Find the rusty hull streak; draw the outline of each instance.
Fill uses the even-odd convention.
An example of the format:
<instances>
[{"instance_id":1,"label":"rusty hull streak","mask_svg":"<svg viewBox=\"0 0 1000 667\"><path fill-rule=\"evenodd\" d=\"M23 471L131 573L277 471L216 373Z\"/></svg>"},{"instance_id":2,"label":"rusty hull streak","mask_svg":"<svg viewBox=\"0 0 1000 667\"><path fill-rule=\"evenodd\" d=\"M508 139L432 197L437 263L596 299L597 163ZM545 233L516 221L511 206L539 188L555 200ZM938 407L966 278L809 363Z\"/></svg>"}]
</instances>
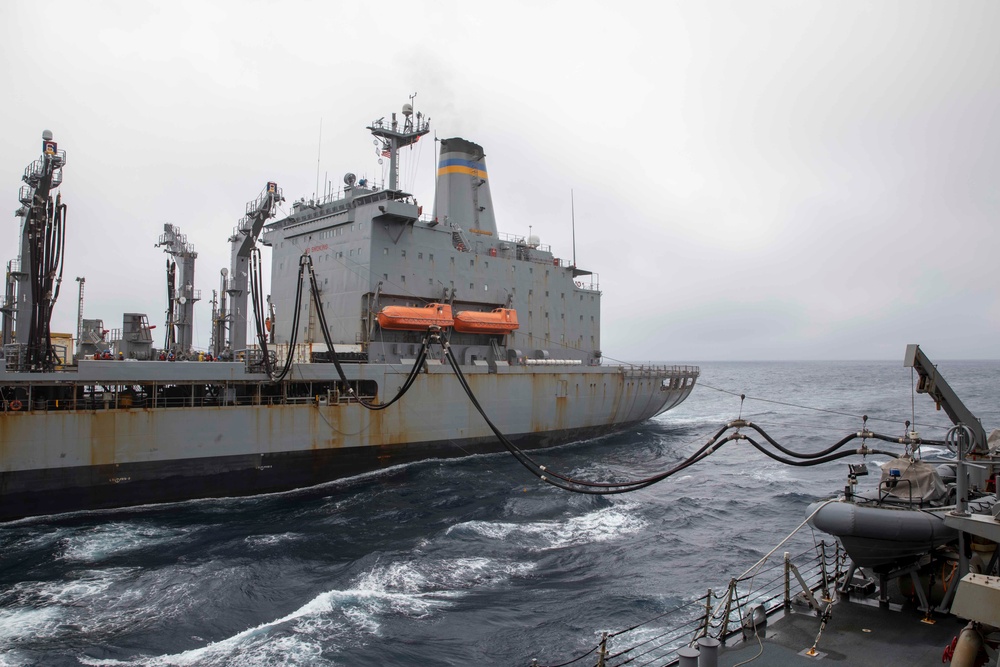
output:
<instances>
[{"instance_id":1,"label":"rusty hull streak","mask_svg":"<svg viewBox=\"0 0 1000 667\"><path fill-rule=\"evenodd\" d=\"M241 438L250 434L257 442L255 454L266 456L297 451L366 448L395 449L410 443L471 439L485 445L493 436L477 412L470 408L445 424L433 403L408 401L407 397L386 411L368 411L356 403L293 405L122 409L40 412L0 413L0 446L4 472L50 467L97 466L227 456L246 450ZM594 373L569 386L561 374L511 373L501 389L502 375L477 370L466 375L475 394L491 407L489 417L506 433L517 435L598 427L639 420L681 402L694 388L680 381L664 395L650 378L631 378L625 373ZM450 373L423 373L414 390L440 398L441 402L468 401ZM224 426L243 422L242 435ZM581 398L571 405L567 397L570 391ZM392 376L386 386L393 388L397 378ZM529 394L537 399L528 403Z\"/></svg>"},{"instance_id":2,"label":"rusty hull streak","mask_svg":"<svg viewBox=\"0 0 1000 667\"><path fill-rule=\"evenodd\" d=\"M114 411L98 411L94 410L89 419L90 465L98 466L115 464L115 442L117 435L115 431L116 416Z\"/></svg>"}]
</instances>

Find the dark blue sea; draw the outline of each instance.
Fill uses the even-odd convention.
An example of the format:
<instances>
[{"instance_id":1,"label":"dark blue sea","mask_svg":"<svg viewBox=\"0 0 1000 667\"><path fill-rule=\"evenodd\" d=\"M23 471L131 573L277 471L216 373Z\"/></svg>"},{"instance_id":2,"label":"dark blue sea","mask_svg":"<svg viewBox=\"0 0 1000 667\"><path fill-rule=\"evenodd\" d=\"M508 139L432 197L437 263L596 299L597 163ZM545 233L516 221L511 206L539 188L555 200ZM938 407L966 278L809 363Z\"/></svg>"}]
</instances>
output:
<instances>
[{"instance_id":1,"label":"dark blue sea","mask_svg":"<svg viewBox=\"0 0 1000 667\"><path fill-rule=\"evenodd\" d=\"M742 443L731 443L703 462L666 481L636 493L610 497L579 496L541 484L507 454L421 462L298 492L48 517L0 525L0 665L194 665L203 666L528 665L534 657L544 664L563 662L594 645L602 630L615 630L652 617L728 583L801 523L808 503L838 494L846 483L846 461L807 468L785 468ZM864 413L872 430L901 436L913 413L922 436L942 439L949 422L926 395L911 395L911 371L894 362L705 363L697 390L681 407L626 432L537 453L536 458L575 476L604 480L615 475L647 475L674 465L696 449L723 423L740 415L753 420L790 448L815 451L860 428ZM1000 426L1000 362L942 361L938 368L988 430Z\"/></svg>"}]
</instances>

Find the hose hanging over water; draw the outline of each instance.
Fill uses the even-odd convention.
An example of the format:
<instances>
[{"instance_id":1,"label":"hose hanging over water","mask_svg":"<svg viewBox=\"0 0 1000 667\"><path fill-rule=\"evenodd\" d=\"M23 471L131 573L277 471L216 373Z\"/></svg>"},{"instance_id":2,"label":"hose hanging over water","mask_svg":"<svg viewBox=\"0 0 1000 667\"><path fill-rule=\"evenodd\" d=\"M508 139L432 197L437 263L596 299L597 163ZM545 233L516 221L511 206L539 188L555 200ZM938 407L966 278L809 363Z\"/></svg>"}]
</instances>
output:
<instances>
[{"instance_id":1,"label":"hose hanging over water","mask_svg":"<svg viewBox=\"0 0 1000 667\"><path fill-rule=\"evenodd\" d=\"M893 453L869 448L863 444L861 448L833 454L852 440L870 438L901 443L901 439L864 430L847 436L828 448L819 452L803 453L794 451L782 446L757 425L741 419L735 420L724 425L699 449L674 467L650 477L620 482L598 482L576 479L553 471L535 461L506 437L490 419L474 394L452 352L450 343L437 341L442 343L448 361L467 396L500 442L524 467L541 480L558 488L577 493L595 495L613 495L637 491L662 481L706 458L731 440L745 440L767 456L784 464L801 467L818 465L856 455L880 454L893 455ZM778 450L798 460L788 459L773 453L749 436L740 433L739 428L751 428L759 433ZM937 441L922 441L918 439L911 442L932 443ZM734 430L728 435L722 436L727 430Z\"/></svg>"},{"instance_id":2,"label":"hose hanging over water","mask_svg":"<svg viewBox=\"0 0 1000 667\"><path fill-rule=\"evenodd\" d=\"M707 457L732 438L718 439L728 427L723 427L704 445L696 452L674 467L662 473L642 479L609 483L580 480L552 471L535 461L525 452L509 440L489 418L469 386L453 354L449 343L443 341L442 345L447 359L467 396L501 443L524 467L541 480L549 484L565 490L583 494L600 495L612 495L636 491L662 481Z\"/></svg>"},{"instance_id":3,"label":"hose hanging over water","mask_svg":"<svg viewBox=\"0 0 1000 667\"><path fill-rule=\"evenodd\" d=\"M429 329L422 341L419 353L403 384L392 399L384 403L374 403L356 395L337 356L320 295L320 291L310 255L304 254L300 257L299 270L288 355L279 373L275 373L271 363L264 324L260 258L259 250L255 248L251 254L251 290L258 338L262 352L265 370L273 382L279 382L287 376L293 361L300 315L302 291L306 272L309 276L309 286L323 338L341 382L363 407L369 410L383 410L394 404L411 388L425 362L430 344L436 343L441 345L450 366L468 398L499 441L517 461L540 480L558 488L576 493L595 495L614 495L637 491L665 480L713 454L729 441L744 440L769 457L784 464L801 467L819 465L855 455L895 454L869 448L863 443L861 448L834 453L855 439L875 439L902 444L944 444L935 441L892 437L872 432L866 429L846 436L826 449L816 452L797 452L783 446L753 422L739 419L726 423L697 451L670 469L648 477L617 482L598 482L578 479L554 471L536 461L504 435L488 416L469 385L453 353L450 343L442 338L440 330ZM783 457L770 451L751 437L740 432L740 428L749 428L761 435L767 443L790 458Z\"/></svg>"}]
</instances>

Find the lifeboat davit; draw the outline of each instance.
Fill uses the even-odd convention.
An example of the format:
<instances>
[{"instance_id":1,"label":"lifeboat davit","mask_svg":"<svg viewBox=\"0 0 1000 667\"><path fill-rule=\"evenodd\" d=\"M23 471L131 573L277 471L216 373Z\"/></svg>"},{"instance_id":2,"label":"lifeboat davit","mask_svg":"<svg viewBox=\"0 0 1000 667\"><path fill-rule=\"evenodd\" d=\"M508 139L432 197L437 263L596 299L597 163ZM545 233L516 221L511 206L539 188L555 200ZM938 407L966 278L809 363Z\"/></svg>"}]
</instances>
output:
<instances>
[{"instance_id":1,"label":"lifeboat davit","mask_svg":"<svg viewBox=\"0 0 1000 667\"><path fill-rule=\"evenodd\" d=\"M456 331L464 333L499 334L511 333L519 328L516 310L505 308L499 308L489 312L471 311L463 311L454 317L454 327Z\"/></svg>"},{"instance_id":2,"label":"lifeboat davit","mask_svg":"<svg viewBox=\"0 0 1000 667\"><path fill-rule=\"evenodd\" d=\"M378 314L378 322L383 329L394 330L425 331L431 327L447 328L452 326L454 322L451 304L431 303L424 307L386 306Z\"/></svg>"}]
</instances>

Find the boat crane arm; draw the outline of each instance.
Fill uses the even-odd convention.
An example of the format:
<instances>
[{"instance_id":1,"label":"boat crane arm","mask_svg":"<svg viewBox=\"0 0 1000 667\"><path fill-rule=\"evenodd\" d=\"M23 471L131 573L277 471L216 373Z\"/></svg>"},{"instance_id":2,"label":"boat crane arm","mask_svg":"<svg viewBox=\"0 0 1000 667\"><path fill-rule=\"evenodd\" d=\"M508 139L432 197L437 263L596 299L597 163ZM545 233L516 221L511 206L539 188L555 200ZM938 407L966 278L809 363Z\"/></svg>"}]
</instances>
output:
<instances>
[{"instance_id":1,"label":"boat crane arm","mask_svg":"<svg viewBox=\"0 0 1000 667\"><path fill-rule=\"evenodd\" d=\"M228 278L224 280L224 290L229 298L228 311L222 314L221 319L229 324L229 344L233 351L244 349L247 343L248 290L249 258L256 245L267 220L274 216L278 204L284 200L281 189L273 182L269 182L257 198L247 204L245 217L241 219L238 226L230 238L231 246L231 260ZM219 335L224 339L224 332Z\"/></svg>"},{"instance_id":2,"label":"boat crane arm","mask_svg":"<svg viewBox=\"0 0 1000 667\"><path fill-rule=\"evenodd\" d=\"M242 241L236 251L235 256L242 257L248 257L260 236L265 222L274 215L277 204L284 200L280 190L275 183L269 181L264 191L253 201L248 203L246 215L240 222L238 233L234 235L234 240L242 235Z\"/></svg>"},{"instance_id":3,"label":"boat crane arm","mask_svg":"<svg viewBox=\"0 0 1000 667\"><path fill-rule=\"evenodd\" d=\"M985 454L988 450L986 433L979 419L966 407L958 396L939 373L934 365L916 344L909 344L906 349L903 366L913 368L919 377L916 389L917 393L925 393L931 396L939 409L943 409L954 424L962 424L969 428L973 434L972 453Z\"/></svg>"}]
</instances>

